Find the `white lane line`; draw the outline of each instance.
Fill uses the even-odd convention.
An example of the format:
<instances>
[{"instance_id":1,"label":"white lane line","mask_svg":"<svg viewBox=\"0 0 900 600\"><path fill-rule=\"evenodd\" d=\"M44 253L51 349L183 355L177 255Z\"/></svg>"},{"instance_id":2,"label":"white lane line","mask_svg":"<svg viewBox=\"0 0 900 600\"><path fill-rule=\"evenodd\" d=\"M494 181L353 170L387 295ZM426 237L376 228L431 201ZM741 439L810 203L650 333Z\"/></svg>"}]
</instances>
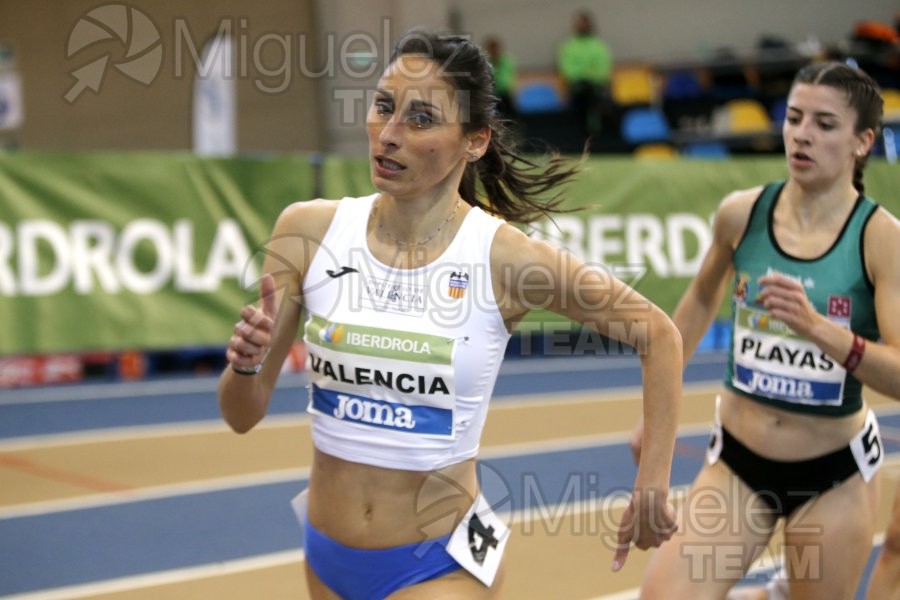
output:
<instances>
[{"instance_id":1,"label":"white lane line","mask_svg":"<svg viewBox=\"0 0 900 600\"><path fill-rule=\"evenodd\" d=\"M98 595L132 591L139 589L179 583L292 564L299 564L304 558L302 550L289 550L241 559L224 561L210 564L106 580L93 583L68 586L39 591L3 596L4 600L64 600L94 597Z\"/></svg>"},{"instance_id":2,"label":"white lane line","mask_svg":"<svg viewBox=\"0 0 900 600\"><path fill-rule=\"evenodd\" d=\"M543 404L555 406L585 404L600 404L610 402L617 402L629 399L641 399L643 392L640 386L626 386L624 387L599 387L593 390L589 389L566 391L550 390L542 392L529 394L525 393L507 396L493 397L491 410L527 407ZM683 385L682 394L700 394L704 393L715 394L721 390L721 383L717 381L690 383ZM710 412L710 422L712 418L712 412Z\"/></svg>"},{"instance_id":3,"label":"white lane line","mask_svg":"<svg viewBox=\"0 0 900 600\"><path fill-rule=\"evenodd\" d=\"M242 559L226 561L210 564L100 581L92 583L61 587L3 597L6 600L72 600L100 595L178 583L291 564L300 563L304 558L303 550L290 550ZM575 517L590 512L606 509L624 508L625 500L621 498L606 500L599 498L567 505L555 505L541 507L548 510L563 509L566 517ZM546 510L536 512L530 509L512 512L499 512L498 515L512 525L547 517ZM672 489L673 498L685 492L680 487ZM559 518L554 511L555 518Z\"/></svg>"},{"instance_id":4,"label":"white lane line","mask_svg":"<svg viewBox=\"0 0 900 600\"><path fill-rule=\"evenodd\" d=\"M299 565L304 559L303 550L289 550L246 558L121 578L6 596L5 600L73 600L111 593L124 592L221 576L293 564ZM625 498L618 498L611 501L600 499L576 503L566 509L566 516L577 516L583 513L603 509L624 508ZM635 600L639 594L639 587L620 592L592 597L587 600ZM535 513L530 510L508 514L510 526L534 519ZM671 491L673 501L682 501L688 486L676 486ZM873 545L878 548L883 543L884 533L873 536ZM751 569L752 573L771 569L763 563L758 563ZM538 513L539 517L544 518L546 514Z\"/></svg>"},{"instance_id":5,"label":"white lane line","mask_svg":"<svg viewBox=\"0 0 900 600\"><path fill-rule=\"evenodd\" d=\"M0 520L74 510L107 506L200 493L226 490L309 478L309 467L303 468L276 470L243 475L212 478L182 483L153 486L124 491L93 494L71 498L0 507ZM499 459L553 451L561 451L612 445L625 442L629 434L621 433L578 437L565 440L549 440L544 442L520 443L493 446L482 450L481 460Z\"/></svg>"},{"instance_id":6,"label":"white lane line","mask_svg":"<svg viewBox=\"0 0 900 600\"><path fill-rule=\"evenodd\" d=\"M223 433L233 435L222 419L164 424L131 426L78 431L74 432L25 436L0 440L0 452L74 445L184 436ZM288 428L308 425L309 416L304 413L293 415L271 415L255 430Z\"/></svg>"},{"instance_id":7,"label":"white lane line","mask_svg":"<svg viewBox=\"0 0 900 600\"><path fill-rule=\"evenodd\" d=\"M107 428L74 432L15 437L0 441L0 452L59 446L121 441L138 439L228 432L227 426L219 418L213 420ZM641 399L641 388L618 388L593 391L550 392L528 395L524 394L494 399L490 411L510 411L545 406L559 407L586 404L597 404ZM309 415L303 412L298 413L267 416L257 429L274 428L286 428L309 425ZM683 385L683 395L716 394L721 388L720 382L701 382ZM877 416L892 416L900 413L900 406L883 405L875 408ZM900 440L900 430L881 425L881 432L886 439ZM711 411L708 420L690 426L708 426L712 419Z\"/></svg>"},{"instance_id":8,"label":"white lane line","mask_svg":"<svg viewBox=\"0 0 900 600\"><path fill-rule=\"evenodd\" d=\"M0 520L48 514L59 512L108 506L181 496L308 479L310 468L296 468L264 471L248 474L204 479L181 483L159 485L124 491L85 495L74 498L52 500L0 507ZM486 461L552 452L571 451L627 443L629 433L612 433L587 436L579 436L566 439L496 445L483 449L479 458ZM704 425L687 425L679 428L679 440L687 436L704 434L709 429ZM885 455L884 469L891 469L900 465L900 452Z\"/></svg>"},{"instance_id":9,"label":"white lane line","mask_svg":"<svg viewBox=\"0 0 900 600\"><path fill-rule=\"evenodd\" d=\"M0 507L0 519L4 519L53 513L84 508L91 508L200 493L240 488L308 478L310 468L304 467L198 480L192 482L154 486L125 491L86 495L75 498L55 500ZM631 432L616 432L603 434L567 437L567 438L493 445L483 447L479 456L480 460L487 461L552 452L571 451L627 443ZM685 437L702 435L708 432L708 424L685 424L678 429L679 442ZM889 469L900 462L900 453L886 454L884 468ZM285 418L282 423L271 424L270 427L292 427L299 424Z\"/></svg>"},{"instance_id":10,"label":"white lane line","mask_svg":"<svg viewBox=\"0 0 900 600\"><path fill-rule=\"evenodd\" d=\"M506 375L541 373L574 372L581 372L597 370L619 370L625 368L640 369L639 357L635 355L611 356L540 358L511 358L504 361L499 374ZM726 363L726 355L715 353L701 353L692 358L691 365Z\"/></svg>"},{"instance_id":11,"label":"white lane line","mask_svg":"<svg viewBox=\"0 0 900 600\"><path fill-rule=\"evenodd\" d=\"M230 490L309 479L309 468L291 468L241 475L212 478L187 482L144 487L132 490L94 494L72 498L32 502L25 504L0 507L0 520L48 514L52 513L117 505L196 494Z\"/></svg>"},{"instance_id":12,"label":"white lane line","mask_svg":"<svg viewBox=\"0 0 900 600\"><path fill-rule=\"evenodd\" d=\"M0 390L0 405L126 398L139 396L215 392L218 385L218 376L170 379L146 380L131 382L92 383L35 388L21 388L10 390ZM576 372L619 370L626 368L640 368L637 356L604 356L599 357L522 358L512 358L503 362L500 375L545 374L560 374ZM308 382L305 373L286 373L279 376L278 389L304 388ZM712 364L724 362L723 356L714 353L698 355L693 359L692 364Z\"/></svg>"},{"instance_id":13,"label":"white lane line","mask_svg":"<svg viewBox=\"0 0 900 600\"><path fill-rule=\"evenodd\" d=\"M594 434L525 442L491 445L482 449L479 455L479 460L506 458L516 456L525 456L535 454L586 449L627 443L630 437L631 432L614 432L602 434ZM705 424L692 424L679 427L678 432L679 441L684 441L679 438L709 433L709 426Z\"/></svg>"},{"instance_id":14,"label":"white lane line","mask_svg":"<svg viewBox=\"0 0 900 600\"><path fill-rule=\"evenodd\" d=\"M227 432L227 427L221 419L163 424L128 426L70 432L17 437L0 440L0 452L22 450L38 447L45 447L161 437ZM619 388L613 390L554 392L496 398L492 400L491 411L507 411L545 406L559 407L586 404L597 404L641 399L641 388ZM304 412L267 416L257 429L270 427L279 428L309 425L309 415ZM720 387L715 383L703 383L684 386L684 394L714 393Z\"/></svg>"},{"instance_id":15,"label":"white lane line","mask_svg":"<svg viewBox=\"0 0 900 600\"><path fill-rule=\"evenodd\" d=\"M218 377L193 377L181 379L154 379L130 382L93 383L44 387L35 389L23 388L11 390L0 390L0 405L25 404L34 403L127 398L142 396L216 392L218 384ZM278 386L287 389L307 386L306 374L284 374L280 376Z\"/></svg>"},{"instance_id":16,"label":"white lane line","mask_svg":"<svg viewBox=\"0 0 900 600\"><path fill-rule=\"evenodd\" d=\"M201 493L235 489L308 478L310 468L300 468L264 471L250 474L211 478L188 482L144 487L123 491L100 493L67 498L0 507L0 520L82 509L93 508ZM493 445L482 449L479 460L486 461L552 452L570 451L608 446L627 443L630 433L620 432L539 441ZM688 436L706 432L709 428L704 425L680 427L679 436Z\"/></svg>"},{"instance_id":17,"label":"white lane line","mask_svg":"<svg viewBox=\"0 0 900 600\"><path fill-rule=\"evenodd\" d=\"M586 600L638 600L639 596L640 588L631 589L616 593L593 597Z\"/></svg>"}]
</instances>

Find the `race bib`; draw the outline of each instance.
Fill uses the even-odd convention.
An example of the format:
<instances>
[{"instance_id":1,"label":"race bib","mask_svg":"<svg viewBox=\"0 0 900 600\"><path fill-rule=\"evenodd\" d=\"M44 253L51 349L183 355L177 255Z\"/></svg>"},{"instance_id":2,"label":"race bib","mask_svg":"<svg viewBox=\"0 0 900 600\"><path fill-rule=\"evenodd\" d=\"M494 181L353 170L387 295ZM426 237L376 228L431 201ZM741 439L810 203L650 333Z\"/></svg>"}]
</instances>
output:
<instances>
[{"instance_id":1,"label":"race bib","mask_svg":"<svg viewBox=\"0 0 900 600\"><path fill-rule=\"evenodd\" d=\"M791 403L824 406L841 406L843 398L846 370L820 349L816 344L797 335L782 321L771 318L767 311L739 304L735 310L732 383L734 387L747 393Z\"/></svg>"},{"instance_id":2,"label":"race bib","mask_svg":"<svg viewBox=\"0 0 900 600\"><path fill-rule=\"evenodd\" d=\"M310 411L362 427L384 429L427 437L453 437L456 401L453 359L455 340L423 333L333 322L312 314L306 323L305 338L308 353L307 371L310 381Z\"/></svg>"},{"instance_id":3,"label":"race bib","mask_svg":"<svg viewBox=\"0 0 900 600\"><path fill-rule=\"evenodd\" d=\"M461 566L487 586L491 585L497 573L504 550L509 537L509 527L498 518L485 498L479 493L477 500L452 534L446 550Z\"/></svg>"},{"instance_id":4,"label":"race bib","mask_svg":"<svg viewBox=\"0 0 900 600\"><path fill-rule=\"evenodd\" d=\"M866 482L870 481L883 462L884 458L884 452L877 420L873 411L869 410L865 423L861 431L851 440L850 447L861 474Z\"/></svg>"}]
</instances>

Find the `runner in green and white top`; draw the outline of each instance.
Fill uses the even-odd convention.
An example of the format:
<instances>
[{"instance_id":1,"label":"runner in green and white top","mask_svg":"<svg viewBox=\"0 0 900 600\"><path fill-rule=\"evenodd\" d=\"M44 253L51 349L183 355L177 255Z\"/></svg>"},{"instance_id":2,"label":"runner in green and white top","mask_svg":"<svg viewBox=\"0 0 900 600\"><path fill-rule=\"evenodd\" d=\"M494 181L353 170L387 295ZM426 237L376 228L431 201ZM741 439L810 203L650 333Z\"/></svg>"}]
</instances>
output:
<instances>
[{"instance_id":1,"label":"runner in green and white top","mask_svg":"<svg viewBox=\"0 0 900 600\"><path fill-rule=\"evenodd\" d=\"M881 126L883 103L877 84L861 70L838 62L811 64L798 72L789 94L783 132L789 176L785 183L734 192L723 200L715 217L712 243L673 317L683 336L685 358L690 358L717 313L725 293L732 294L734 330L724 388L719 398L707 458L683 505L679 533L653 556L643 583L642 597L674 599L779 598L844 599L854 597L870 553L875 526L882 448L877 422L861 395L861 385L900 399L900 222L864 196L862 172ZM784 527L782 554L786 574L766 590L732 589L766 547L781 519ZM640 427L633 437L633 450L640 451Z\"/></svg>"}]
</instances>

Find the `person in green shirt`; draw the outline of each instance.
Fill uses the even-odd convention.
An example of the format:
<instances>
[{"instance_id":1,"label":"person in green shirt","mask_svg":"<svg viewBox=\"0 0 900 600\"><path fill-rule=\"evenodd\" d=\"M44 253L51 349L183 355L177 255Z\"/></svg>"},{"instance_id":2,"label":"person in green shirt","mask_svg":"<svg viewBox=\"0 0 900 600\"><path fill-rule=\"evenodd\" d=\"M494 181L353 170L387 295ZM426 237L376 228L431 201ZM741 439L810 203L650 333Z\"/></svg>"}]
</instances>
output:
<instances>
[{"instance_id":1,"label":"person in green shirt","mask_svg":"<svg viewBox=\"0 0 900 600\"><path fill-rule=\"evenodd\" d=\"M501 114L508 118L515 118L515 106L513 100L517 76L515 60L504 48L501 41L495 37L490 37L483 44L493 71L495 87L495 94L499 100L498 109Z\"/></svg>"},{"instance_id":2,"label":"person in green shirt","mask_svg":"<svg viewBox=\"0 0 900 600\"><path fill-rule=\"evenodd\" d=\"M573 21L573 34L559 47L558 60L558 69L567 88L570 106L577 114L585 132L589 135L599 133L601 125L601 117L609 99L609 87L613 64L612 54L608 46L595 34L592 16L584 10L575 14Z\"/></svg>"}]
</instances>

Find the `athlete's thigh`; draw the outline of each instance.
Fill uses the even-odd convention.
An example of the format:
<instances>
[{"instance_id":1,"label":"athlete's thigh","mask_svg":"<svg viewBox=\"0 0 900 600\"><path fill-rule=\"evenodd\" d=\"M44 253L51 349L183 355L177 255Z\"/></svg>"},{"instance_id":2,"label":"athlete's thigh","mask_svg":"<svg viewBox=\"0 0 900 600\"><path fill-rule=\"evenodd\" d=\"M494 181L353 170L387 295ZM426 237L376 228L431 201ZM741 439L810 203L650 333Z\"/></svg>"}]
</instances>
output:
<instances>
[{"instance_id":1,"label":"athlete's thigh","mask_svg":"<svg viewBox=\"0 0 900 600\"><path fill-rule=\"evenodd\" d=\"M900 553L900 481L896 486L892 507L892 513L887 527L885 544L893 553Z\"/></svg>"},{"instance_id":2,"label":"athlete's thigh","mask_svg":"<svg viewBox=\"0 0 900 600\"><path fill-rule=\"evenodd\" d=\"M868 584L867 600L900 600L900 484L897 484L893 502L892 515L888 524L883 544L877 561Z\"/></svg>"},{"instance_id":3,"label":"athlete's thigh","mask_svg":"<svg viewBox=\"0 0 900 600\"><path fill-rule=\"evenodd\" d=\"M424 598L431 600L487 600L501 597L500 593L503 582L504 568L502 563L491 587L486 586L462 568L444 576L398 590L389 596L389 600L420 600Z\"/></svg>"},{"instance_id":4,"label":"athlete's thigh","mask_svg":"<svg viewBox=\"0 0 900 600\"><path fill-rule=\"evenodd\" d=\"M866 484L860 475L855 475L841 485L826 492L811 502L798 508L785 525L785 546L782 553L791 582L791 598L826 600L831 598L843 600L854 596L871 552L877 514L878 492L878 475Z\"/></svg>"},{"instance_id":5,"label":"athlete's thigh","mask_svg":"<svg viewBox=\"0 0 900 600\"><path fill-rule=\"evenodd\" d=\"M316 574L307 561L304 561L307 588L312 600L341 600L340 596L331 590Z\"/></svg>"},{"instance_id":6,"label":"athlete's thigh","mask_svg":"<svg viewBox=\"0 0 900 600\"><path fill-rule=\"evenodd\" d=\"M679 530L671 539L654 552L642 585L641 596L643 600L723 598L734 583L741 579L770 538L776 520L766 504L720 461L713 465L705 464L698 475L686 499L679 509Z\"/></svg>"}]
</instances>

